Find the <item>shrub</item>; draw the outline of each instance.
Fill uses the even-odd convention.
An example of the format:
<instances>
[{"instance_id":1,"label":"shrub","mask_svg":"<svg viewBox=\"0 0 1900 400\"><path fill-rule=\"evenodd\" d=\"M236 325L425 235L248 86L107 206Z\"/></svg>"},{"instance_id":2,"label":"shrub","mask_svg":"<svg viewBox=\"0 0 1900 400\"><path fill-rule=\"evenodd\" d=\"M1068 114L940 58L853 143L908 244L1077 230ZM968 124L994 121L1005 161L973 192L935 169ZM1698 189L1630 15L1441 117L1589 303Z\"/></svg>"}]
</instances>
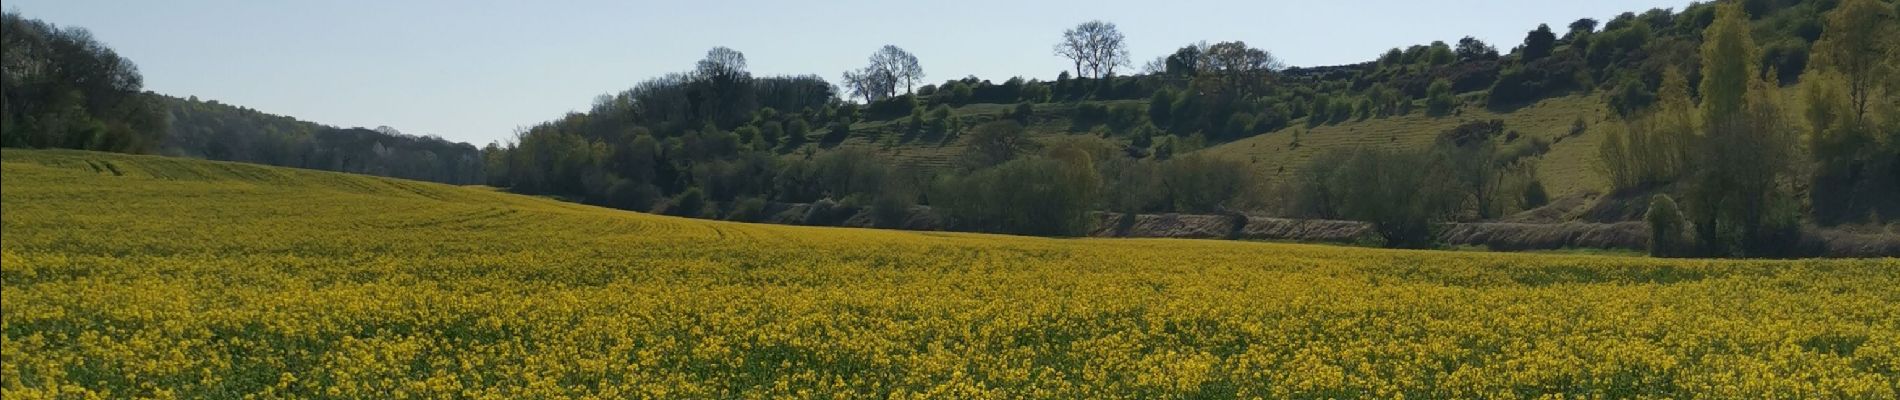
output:
<instances>
[{"instance_id":1,"label":"shrub","mask_svg":"<svg viewBox=\"0 0 1900 400\"><path fill-rule=\"evenodd\" d=\"M1670 257L1686 255L1689 241L1684 238L1685 230L1685 222L1676 202L1670 196L1663 194L1653 195L1644 219L1648 226L1650 234L1649 252L1652 257Z\"/></svg>"},{"instance_id":2,"label":"shrub","mask_svg":"<svg viewBox=\"0 0 1900 400\"><path fill-rule=\"evenodd\" d=\"M759 137L768 143L787 142L794 141L790 138L786 138L783 124L776 121L763 122L759 127Z\"/></svg>"},{"instance_id":3,"label":"shrub","mask_svg":"<svg viewBox=\"0 0 1900 400\"><path fill-rule=\"evenodd\" d=\"M810 130L810 126L804 119L792 119L785 127L787 139L783 140L787 143L792 143L801 144L807 142L807 136Z\"/></svg>"},{"instance_id":4,"label":"shrub","mask_svg":"<svg viewBox=\"0 0 1900 400\"><path fill-rule=\"evenodd\" d=\"M1503 120L1493 119L1491 120L1475 120L1463 122L1451 129L1441 132L1436 139L1436 143L1458 147L1467 147L1487 141L1504 133L1505 129Z\"/></svg>"},{"instance_id":5,"label":"shrub","mask_svg":"<svg viewBox=\"0 0 1900 400\"><path fill-rule=\"evenodd\" d=\"M912 132L920 132L924 129L926 121L925 117L926 115L923 108L913 108L905 128Z\"/></svg>"},{"instance_id":6,"label":"shrub","mask_svg":"<svg viewBox=\"0 0 1900 400\"><path fill-rule=\"evenodd\" d=\"M1256 133L1260 133L1275 132L1288 126L1290 113L1286 104L1277 104L1270 107L1266 107L1257 117L1251 130Z\"/></svg>"},{"instance_id":7,"label":"shrub","mask_svg":"<svg viewBox=\"0 0 1900 400\"><path fill-rule=\"evenodd\" d=\"M705 196L699 188L695 187L691 187L676 196L671 205L667 208L668 214L677 216L690 217L697 217L703 214L707 204Z\"/></svg>"},{"instance_id":8,"label":"shrub","mask_svg":"<svg viewBox=\"0 0 1900 400\"><path fill-rule=\"evenodd\" d=\"M835 226L842 223L856 211L850 206L841 204L828 198L818 200L809 204L806 213L799 223L803 225L816 226Z\"/></svg>"},{"instance_id":9,"label":"shrub","mask_svg":"<svg viewBox=\"0 0 1900 400\"><path fill-rule=\"evenodd\" d=\"M1072 119L1075 126L1082 128L1077 130L1083 130L1104 121L1108 116L1109 111L1106 107L1098 103L1082 103L1075 106L1072 116Z\"/></svg>"},{"instance_id":10,"label":"shrub","mask_svg":"<svg viewBox=\"0 0 1900 400\"><path fill-rule=\"evenodd\" d=\"M727 216L727 220L746 222L756 222L764 219L767 203L763 198L753 197L746 197L738 200L734 202L732 209Z\"/></svg>"},{"instance_id":11,"label":"shrub","mask_svg":"<svg viewBox=\"0 0 1900 400\"><path fill-rule=\"evenodd\" d=\"M873 200L870 209L873 224L877 227L884 228L902 228L909 215L909 211L913 203L911 196L898 193L887 192L880 195Z\"/></svg>"},{"instance_id":12,"label":"shrub","mask_svg":"<svg viewBox=\"0 0 1900 400\"><path fill-rule=\"evenodd\" d=\"M1244 137L1250 134L1255 121L1252 115L1244 113L1232 113L1227 119L1218 133L1228 139L1235 139Z\"/></svg>"},{"instance_id":13,"label":"shrub","mask_svg":"<svg viewBox=\"0 0 1900 400\"><path fill-rule=\"evenodd\" d=\"M1526 183L1520 200L1524 209L1533 209L1549 204L1549 196L1544 186L1539 179L1533 177Z\"/></svg>"},{"instance_id":14,"label":"shrub","mask_svg":"<svg viewBox=\"0 0 1900 400\"><path fill-rule=\"evenodd\" d=\"M949 106L945 105L939 105L931 111L927 120L928 132L934 135L943 135L948 133L951 120L955 118L953 112Z\"/></svg>"},{"instance_id":15,"label":"shrub","mask_svg":"<svg viewBox=\"0 0 1900 400\"><path fill-rule=\"evenodd\" d=\"M912 113L918 106L914 97L910 95L900 95L872 102L866 105L864 109L865 118L869 120L886 120L905 116Z\"/></svg>"},{"instance_id":16,"label":"shrub","mask_svg":"<svg viewBox=\"0 0 1900 400\"><path fill-rule=\"evenodd\" d=\"M1047 83L1033 81L1026 84L1022 87L1020 97L1021 101L1029 103L1041 103L1050 101L1052 94L1052 90Z\"/></svg>"},{"instance_id":17,"label":"shrub","mask_svg":"<svg viewBox=\"0 0 1900 400\"><path fill-rule=\"evenodd\" d=\"M1549 152L1552 145L1551 141L1538 137L1530 137L1529 139L1518 142L1501 152L1498 159L1499 163L1507 165L1519 162L1527 158L1537 157Z\"/></svg>"},{"instance_id":18,"label":"shrub","mask_svg":"<svg viewBox=\"0 0 1900 400\"><path fill-rule=\"evenodd\" d=\"M1151 97L1148 106L1148 117L1154 124L1161 125L1165 125L1170 122L1171 113L1175 97L1173 92L1166 89L1162 89L1155 92Z\"/></svg>"},{"instance_id":19,"label":"shrub","mask_svg":"<svg viewBox=\"0 0 1900 400\"><path fill-rule=\"evenodd\" d=\"M1023 102L1016 105L1013 112L1009 116L1021 125L1028 125L1032 122L1034 115L1034 107L1032 103L1028 102Z\"/></svg>"},{"instance_id":20,"label":"shrub","mask_svg":"<svg viewBox=\"0 0 1900 400\"><path fill-rule=\"evenodd\" d=\"M1124 104L1111 107L1106 122L1109 129L1115 132L1125 132L1143 122L1143 118L1144 112L1139 105L1131 104Z\"/></svg>"},{"instance_id":21,"label":"shrub","mask_svg":"<svg viewBox=\"0 0 1900 400\"><path fill-rule=\"evenodd\" d=\"M627 180L618 180L608 189L606 205L614 208L645 212L651 210L657 201L663 196L658 189L651 184L638 183Z\"/></svg>"},{"instance_id":22,"label":"shrub","mask_svg":"<svg viewBox=\"0 0 1900 400\"><path fill-rule=\"evenodd\" d=\"M1578 88L1580 84L1577 80L1578 72L1586 68L1582 59L1572 56L1560 56L1540 59L1523 66L1511 68L1501 72L1492 87L1488 100L1490 106L1495 108L1506 107L1523 104L1566 90Z\"/></svg>"},{"instance_id":23,"label":"shrub","mask_svg":"<svg viewBox=\"0 0 1900 400\"><path fill-rule=\"evenodd\" d=\"M833 122L826 127L826 132L821 141L828 144L841 142L849 138L851 131L849 125L841 122Z\"/></svg>"},{"instance_id":24,"label":"shrub","mask_svg":"<svg viewBox=\"0 0 1900 400\"><path fill-rule=\"evenodd\" d=\"M768 148L775 144L777 138L773 138L774 143L766 143L760 136L760 132L757 127L748 125L737 128L733 132L739 139L743 143L752 144L757 148Z\"/></svg>"},{"instance_id":25,"label":"shrub","mask_svg":"<svg viewBox=\"0 0 1900 400\"><path fill-rule=\"evenodd\" d=\"M1328 120L1329 123L1337 124L1350 120L1353 114L1353 104L1350 98L1344 97L1333 98L1328 110L1330 114Z\"/></svg>"},{"instance_id":26,"label":"shrub","mask_svg":"<svg viewBox=\"0 0 1900 400\"><path fill-rule=\"evenodd\" d=\"M1458 105L1456 97L1452 93L1450 82L1442 79L1433 82L1427 92L1427 112L1433 115L1445 115L1450 113Z\"/></svg>"}]
</instances>

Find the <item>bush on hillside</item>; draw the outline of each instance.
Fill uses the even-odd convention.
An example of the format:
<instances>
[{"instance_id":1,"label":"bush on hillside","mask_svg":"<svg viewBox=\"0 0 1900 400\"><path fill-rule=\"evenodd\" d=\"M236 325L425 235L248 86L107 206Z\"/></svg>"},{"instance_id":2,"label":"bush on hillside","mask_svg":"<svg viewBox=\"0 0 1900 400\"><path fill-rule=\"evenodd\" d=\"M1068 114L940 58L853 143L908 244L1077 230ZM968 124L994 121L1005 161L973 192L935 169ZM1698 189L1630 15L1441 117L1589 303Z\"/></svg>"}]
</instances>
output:
<instances>
[{"instance_id":1,"label":"bush on hillside","mask_svg":"<svg viewBox=\"0 0 1900 400\"><path fill-rule=\"evenodd\" d=\"M765 213L768 204L764 199L756 197L747 197L734 202L731 210L726 217L727 220L744 222L755 222L760 221L767 217Z\"/></svg>"},{"instance_id":2,"label":"bush on hillside","mask_svg":"<svg viewBox=\"0 0 1900 400\"><path fill-rule=\"evenodd\" d=\"M667 209L667 213L671 215L686 217L697 217L703 215L707 205L707 201L704 195L700 189L696 187L691 187L677 195Z\"/></svg>"},{"instance_id":3,"label":"bush on hillside","mask_svg":"<svg viewBox=\"0 0 1900 400\"><path fill-rule=\"evenodd\" d=\"M1085 234L1091 225L1086 213L1091 212L1101 184L1100 178L1086 160L1062 160L1050 158L1032 157L1010 161L996 167L977 171L965 176L944 178L936 184L930 198L933 204L941 207L955 226L970 230L1031 235L1072 236Z\"/></svg>"},{"instance_id":4,"label":"bush on hillside","mask_svg":"<svg viewBox=\"0 0 1900 400\"><path fill-rule=\"evenodd\" d=\"M1650 235L1649 254L1655 257L1671 257L1689 254L1690 241L1685 238L1685 221L1675 201L1667 194L1657 194L1652 199L1644 218L1649 228Z\"/></svg>"}]
</instances>

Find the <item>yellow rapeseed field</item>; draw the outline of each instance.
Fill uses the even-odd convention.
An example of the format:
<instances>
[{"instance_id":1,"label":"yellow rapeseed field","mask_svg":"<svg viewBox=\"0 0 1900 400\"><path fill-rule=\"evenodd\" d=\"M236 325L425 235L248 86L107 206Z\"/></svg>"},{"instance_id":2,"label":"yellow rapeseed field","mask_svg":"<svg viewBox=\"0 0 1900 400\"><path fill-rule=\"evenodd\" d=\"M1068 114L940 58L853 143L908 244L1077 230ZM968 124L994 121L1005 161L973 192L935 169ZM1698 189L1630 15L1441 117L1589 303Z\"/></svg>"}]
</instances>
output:
<instances>
[{"instance_id":1,"label":"yellow rapeseed field","mask_svg":"<svg viewBox=\"0 0 1900 400\"><path fill-rule=\"evenodd\" d=\"M1322 246L1211 241L1060 239L741 224L643 215L473 188L239 164L80 152L4 150L1 244L0 395L6 398L1055 398L1895 398L1900 389L1900 264L1893 260L1783 261L1659 260L1601 256L1399 251Z\"/></svg>"}]
</instances>

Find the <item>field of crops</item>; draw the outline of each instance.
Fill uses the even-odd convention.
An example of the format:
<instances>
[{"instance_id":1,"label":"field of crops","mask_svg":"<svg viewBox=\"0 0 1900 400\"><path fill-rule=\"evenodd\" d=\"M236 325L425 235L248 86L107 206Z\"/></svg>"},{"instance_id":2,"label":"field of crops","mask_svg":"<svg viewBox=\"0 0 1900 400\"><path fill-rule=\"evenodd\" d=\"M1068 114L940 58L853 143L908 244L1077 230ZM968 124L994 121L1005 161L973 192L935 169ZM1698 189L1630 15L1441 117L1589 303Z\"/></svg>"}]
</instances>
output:
<instances>
[{"instance_id":1,"label":"field of crops","mask_svg":"<svg viewBox=\"0 0 1900 400\"><path fill-rule=\"evenodd\" d=\"M0 352L0 395L9 400L58 397L295 398L1322 398L1895 398L1900 386L1900 264L1893 260L1770 262L1660 260L1592 256L1396 251L1321 246L1178 240L1078 240L738 224L634 214L472 188L257 166L99 153L5 150L0 241Z\"/></svg>"}]
</instances>

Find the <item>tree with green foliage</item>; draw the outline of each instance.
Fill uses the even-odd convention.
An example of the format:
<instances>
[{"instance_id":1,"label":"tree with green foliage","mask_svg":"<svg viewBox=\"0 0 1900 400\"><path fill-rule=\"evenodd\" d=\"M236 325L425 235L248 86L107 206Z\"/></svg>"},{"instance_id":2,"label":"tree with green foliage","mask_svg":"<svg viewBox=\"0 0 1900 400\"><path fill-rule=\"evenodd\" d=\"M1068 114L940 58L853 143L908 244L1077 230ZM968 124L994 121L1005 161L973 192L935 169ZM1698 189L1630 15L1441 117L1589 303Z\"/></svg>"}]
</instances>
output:
<instances>
[{"instance_id":1,"label":"tree with green foliage","mask_svg":"<svg viewBox=\"0 0 1900 400\"><path fill-rule=\"evenodd\" d=\"M1793 240L1796 204L1786 185L1791 169L1791 153L1795 147L1770 83L1759 79L1755 67L1757 50L1752 37L1748 17L1739 4L1724 3L1717 6L1715 21L1705 31L1701 54L1703 60L1700 110L1703 135L1698 146L1697 171L1687 207L1703 254L1752 256L1777 255Z\"/></svg>"},{"instance_id":2,"label":"tree with green foliage","mask_svg":"<svg viewBox=\"0 0 1900 400\"><path fill-rule=\"evenodd\" d=\"M694 71L694 90L699 93L699 103L695 105L703 122L710 122L722 128L735 126L746 118L757 104L755 79L747 69L747 60L742 52L721 46L709 50L704 58L698 62Z\"/></svg>"},{"instance_id":3,"label":"tree with green foliage","mask_svg":"<svg viewBox=\"0 0 1900 400\"><path fill-rule=\"evenodd\" d=\"M1459 40L1455 50L1455 54L1459 60L1468 61L1483 61L1494 60L1499 57L1498 50L1494 47L1472 36L1467 36Z\"/></svg>"},{"instance_id":4,"label":"tree with green foliage","mask_svg":"<svg viewBox=\"0 0 1900 400\"><path fill-rule=\"evenodd\" d=\"M1510 199L1504 195L1505 179L1510 176L1503 171L1496 142L1488 139L1473 142L1461 146L1451 143L1440 143L1435 150L1436 162L1449 179L1445 182L1453 186L1444 189L1458 197L1466 206L1460 208L1470 210L1477 219L1489 219L1503 214L1509 206L1505 201Z\"/></svg>"},{"instance_id":5,"label":"tree with green foliage","mask_svg":"<svg viewBox=\"0 0 1900 400\"><path fill-rule=\"evenodd\" d=\"M1611 125L1598 149L1599 165L1610 180L1613 189L1621 191L1653 187L1672 183L1690 171L1697 134L1697 116L1693 100L1689 98L1688 85L1683 75L1672 68L1665 71L1661 90L1655 105L1643 114L1620 125Z\"/></svg>"},{"instance_id":6,"label":"tree with green foliage","mask_svg":"<svg viewBox=\"0 0 1900 400\"><path fill-rule=\"evenodd\" d=\"M1165 74L1173 76L1185 76L1189 77L1197 75L1201 72L1204 62L1205 52L1208 46L1206 42L1202 42L1182 47L1165 58L1163 66Z\"/></svg>"},{"instance_id":7,"label":"tree with green foliage","mask_svg":"<svg viewBox=\"0 0 1900 400\"><path fill-rule=\"evenodd\" d=\"M1846 95L1851 105L1851 117L1864 120L1878 97L1883 97L1883 81L1891 81L1893 74L1900 73L1899 67L1890 62L1895 53L1900 51L1900 40L1893 39L1900 34L1900 27L1896 26L1895 10L1881 5L1879 0L1845 0L1826 16L1826 28L1819 41L1814 44L1814 57L1818 68L1839 74L1845 82Z\"/></svg>"},{"instance_id":8,"label":"tree with green foliage","mask_svg":"<svg viewBox=\"0 0 1900 400\"><path fill-rule=\"evenodd\" d=\"M1576 41L1584 37L1595 33L1596 29L1599 24L1597 20L1590 18L1582 18L1572 22L1568 26L1568 30L1564 37L1565 41Z\"/></svg>"},{"instance_id":9,"label":"tree with green foliage","mask_svg":"<svg viewBox=\"0 0 1900 400\"><path fill-rule=\"evenodd\" d=\"M1554 48L1557 37L1547 24L1541 24L1536 28L1528 33L1522 45L1518 50L1520 55L1520 62L1526 63L1550 56Z\"/></svg>"},{"instance_id":10,"label":"tree with green foliage","mask_svg":"<svg viewBox=\"0 0 1900 400\"><path fill-rule=\"evenodd\" d=\"M1884 165L1900 165L1900 155L1891 151L1892 143L1883 148L1880 142L1899 138L1882 138L1883 123L1888 131L1900 126L1892 117L1878 118L1880 104L1895 102L1893 82L1900 82L1894 75L1900 72L1891 62L1900 54L1900 28L1896 28L1895 10L1884 6L1877 0L1847 0L1825 15L1825 31L1814 46L1815 62L1800 78L1803 105L1801 110L1809 158L1814 164L1809 200L1816 221L1829 224L1849 221L1900 202L1900 191L1883 182L1883 175L1900 176Z\"/></svg>"},{"instance_id":11,"label":"tree with green foliage","mask_svg":"<svg viewBox=\"0 0 1900 400\"><path fill-rule=\"evenodd\" d=\"M4 52L5 72L0 80L0 147L67 148L132 153L148 152L157 148L163 140L166 117L153 99L142 93L142 77L134 64L93 38L90 32L82 28L62 28L42 21L25 18L9 10L0 20L0 51Z\"/></svg>"},{"instance_id":12,"label":"tree with green foliage","mask_svg":"<svg viewBox=\"0 0 1900 400\"><path fill-rule=\"evenodd\" d=\"M1238 91L1242 98L1254 93L1270 74L1286 66L1269 51L1252 47L1241 41L1231 41L1218 43L1208 47L1203 55L1202 70L1215 74L1222 81L1222 87Z\"/></svg>"},{"instance_id":13,"label":"tree with green foliage","mask_svg":"<svg viewBox=\"0 0 1900 400\"><path fill-rule=\"evenodd\" d=\"M1336 165L1312 165L1308 168L1333 170L1324 177L1328 200L1335 203L1331 207L1340 217L1370 223L1388 247L1413 248L1429 247L1435 242L1437 226L1452 213L1453 206L1443 189L1451 186L1432 164L1430 157L1420 152L1391 151L1374 149L1358 149Z\"/></svg>"},{"instance_id":14,"label":"tree with green foliage","mask_svg":"<svg viewBox=\"0 0 1900 400\"><path fill-rule=\"evenodd\" d=\"M1196 153L1166 161L1161 167L1160 184L1170 211L1196 213L1210 213L1234 210L1238 200L1252 182L1246 176L1248 167L1241 162Z\"/></svg>"},{"instance_id":15,"label":"tree with green foliage","mask_svg":"<svg viewBox=\"0 0 1900 400\"><path fill-rule=\"evenodd\" d=\"M1101 181L1086 153L1070 152L1059 158L1031 157L1009 161L992 168L977 170L966 176L940 178L929 197L934 204L940 206L957 227L980 231L1053 236L1074 236L1086 234L1090 224L1087 213L1094 210Z\"/></svg>"},{"instance_id":16,"label":"tree with green foliage","mask_svg":"<svg viewBox=\"0 0 1900 400\"><path fill-rule=\"evenodd\" d=\"M1425 60L1428 65L1435 66L1442 66L1450 64L1458 60L1456 55L1451 46L1442 41L1434 41L1430 46L1426 53Z\"/></svg>"},{"instance_id":17,"label":"tree with green foliage","mask_svg":"<svg viewBox=\"0 0 1900 400\"><path fill-rule=\"evenodd\" d=\"M964 151L963 162L966 167L972 169L979 169L1004 163L1023 153L1032 150L1034 145L1027 136L1023 127L1014 121L1000 120L977 125L970 130L968 146Z\"/></svg>"}]
</instances>

